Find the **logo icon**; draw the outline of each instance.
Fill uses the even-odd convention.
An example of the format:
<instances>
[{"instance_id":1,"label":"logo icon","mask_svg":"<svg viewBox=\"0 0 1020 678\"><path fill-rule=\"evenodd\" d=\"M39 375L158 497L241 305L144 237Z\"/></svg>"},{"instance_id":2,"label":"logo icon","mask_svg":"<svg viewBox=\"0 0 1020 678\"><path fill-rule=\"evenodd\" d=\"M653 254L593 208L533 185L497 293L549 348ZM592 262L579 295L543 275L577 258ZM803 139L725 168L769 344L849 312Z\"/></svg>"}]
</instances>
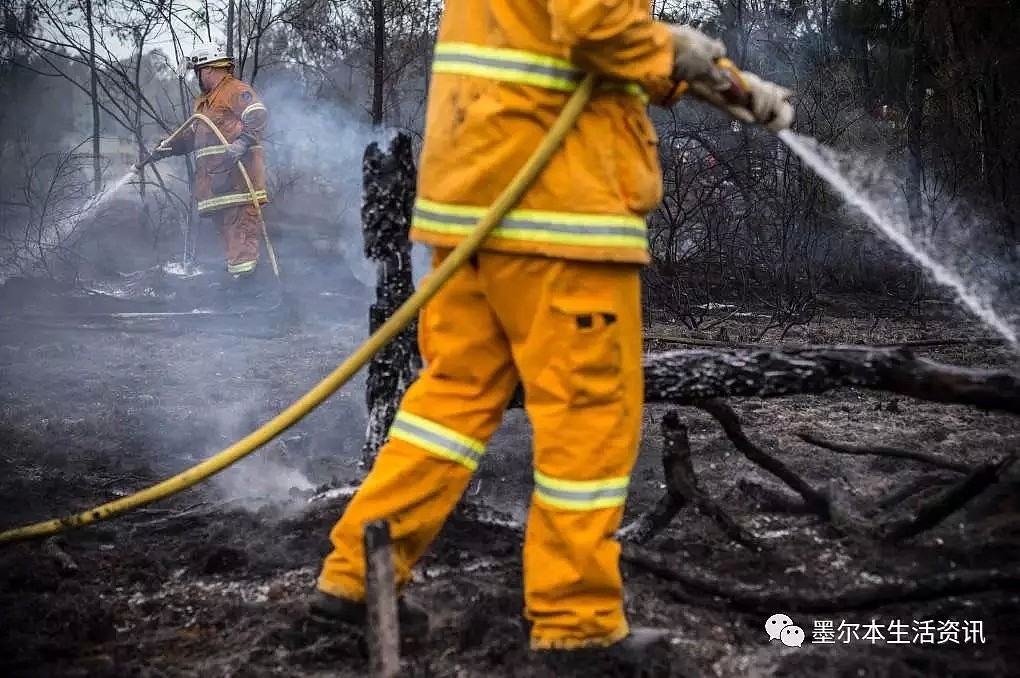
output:
<instances>
[{"instance_id":1,"label":"logo icon","mask_svg":"<svg viewBox=\"0 0 1020 678\"><path fill-rule=\"evenodd\" d=\"M777 613L769 617L765 624L765 629L770 641L778 640L788 647L801 647L805 638L805 634L802 628L794 624L792 619L787 614Z\"/></svg>"},{"instance_id":2,"label":"logo icon","mask_svg":"<svg viewBox=\"0 0 1020 678\"><path fill-rule=\"evenodd\" d=\"M780 636L781 642L788 647L801 647L805 638L805 633L801 627L794 625L790 625L782 629Z\"/></svg>"}]
</instances>

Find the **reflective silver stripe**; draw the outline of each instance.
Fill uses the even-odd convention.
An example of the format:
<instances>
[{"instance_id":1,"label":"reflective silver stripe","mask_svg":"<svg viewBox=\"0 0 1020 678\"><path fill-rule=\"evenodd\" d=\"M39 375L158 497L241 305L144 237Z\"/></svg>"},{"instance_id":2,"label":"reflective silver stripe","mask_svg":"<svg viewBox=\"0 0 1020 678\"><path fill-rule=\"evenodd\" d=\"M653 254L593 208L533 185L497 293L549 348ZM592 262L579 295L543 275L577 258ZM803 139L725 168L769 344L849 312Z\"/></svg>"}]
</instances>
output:
<instances>
[{"instance_id":1,"label":"reflective silver stripe","mask_svg":"<svg viewBox=\"0 0 1020 678\"><path fill-rule=\"evenodd\" d=\"M207 199L198 202L197 207L200 212L206 210L213 209L242 204L252 204L252 197L250 193L240 193L228 194ZM256 199L263 201L267 199L267 193L264 189L255 193Z\"/></svg>"},{"instance_id":2,"label":"reflective silver stripe","mask_svg":"<svg viewBox=\"0 0 1020 678\"><path fill-rule=\"evenodd\" d=\"M475 76L505 82L511 82L567 92L576 90L585 73L567 60L524 50L501 48L454 42L443 42L436 45L432 68L432 72ZM610 91L625 91L647 101L647 96L639 86L633 83L613 82L602 82L598 89Z\"/></svg>"},{"instance_id":3,"label":"reflective silver stripe","mask_svg":"<svg viewBox=\"0 0 1020 678\"><path fill-rule=\"evenodd\" d=\"M639 217L622 215L604 215L519 209L508 212L490 237L522 241L531 241L587 247L617 247L646 249L647 245L645 221ZM485 208L438 203L419 198L416 202L413 213L413 226L419 230L445 235L468 235L486 212Z\"/></svg>"},{"instance_id":4,"label":"reflective silver stripe","mask_svg":"<svg viewBox=\"0 0 1020 678\"><path fill-rule=\"evenodd\" d=\"M397 414L389 432L390 437L402 440L439 456L461 464L471 470L475 470L484 452L484 443L424 418L401 410Z\"/></svg>"},{"instance_id":5,"label":"reflective silver stripe","mask_svg":"<svg viewBox=\"0 0 1020 678\"><path fill-rule=\"evenodd\" d=\"M243 110L241 116L241 120L244 121L249 114L254 111L258 110L267 111L266 107L261 103L256 102L250 105Z\"/></svg>"},{"instance_id":6,"label":"reflective silver stripe","mask_svg":"<svg viewBox=\"0 0 1020 678\"><path fill-rule=\"evenodd\" d=\"M630 478L626 476L587 481L570 481L551 478L536 470L534 474L536 498L547 505L566 510L587 511L624 506L626 500Z\"/></svg>"}]
</instances>

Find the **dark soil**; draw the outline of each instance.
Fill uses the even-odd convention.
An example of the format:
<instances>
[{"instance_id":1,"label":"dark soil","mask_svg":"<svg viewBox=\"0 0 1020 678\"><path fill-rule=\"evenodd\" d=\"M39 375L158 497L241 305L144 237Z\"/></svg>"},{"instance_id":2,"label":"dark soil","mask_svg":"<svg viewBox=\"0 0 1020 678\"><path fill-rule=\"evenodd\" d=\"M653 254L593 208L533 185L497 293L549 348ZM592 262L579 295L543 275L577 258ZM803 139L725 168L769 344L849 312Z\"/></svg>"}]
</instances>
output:
<instances>
[{"instance_id":1,"label":"dark soil","mask_svg":"<svg viewBox=\"0 0 1020 678\"><path fill-rule=\"evenodd\" d=\"M322 628L307 621L303 605L328 547L328 533L363 471L356 465L365 423L359 379L265 449L212 481L127 516L39 542L0 547L0 676L365 676L368 666L358 632ZM45 322L8 315L0 324L0 528L75 512L132 492L211 455L290 404L349 354L364 335L368 291L329 274L329 263L305 267L307 293L295 293L295 313L266 333L256 311L244 322L219 318L203 326L167 327L83 322L66 304ZM906 603L885 600L860 608L805 612L729 602L629 565L625 567L631 624L664 626L676 631L666 674L708 676L1004 676L1016 673L1020 592L1015 587ZM768 512L746 489L748 482L781 491L781 486L737 453L713 421L701 412L682 410L690 429L696 469L704 489L771 548L755 554L727 540L709 519L687 509L649 545L689 572L753 590L815 595L956 571L1016 567L1020 526L1015 477L936 529L902 544L839 536L813 515ZM403 654L407 676L553 676L529 653L521 613L520 530L530 490L527 424L521 412L511 412L466 499L417 571L407 594L432 614L430 641ZM832 439L913 449L976 465L1018 448L1020 428L1012 417L849 389L821 396L734 402L749 435L818 487L840 487L859 507L873 507L893 490L932 471L912 461L838 455L810 447L793 435L804 426ZM851 315L821 317L803 332L804 341L879 341L985 334L968 320L945 314L918 319L857 320ZM811 643L816 621L857 624L929 621L982 621L983 642L890 644L886 642ZM659 422L667 407L648 407L645 441L628 508L628 521L650 507L662 493ZM1002 348L955 346L928 354L949 363L1015 366L1015 359ZM763 622L777 612L788 612L809 636L800 649L768 642ZM923 495L891 510L909 511ZM602 669L580 666L590 676Z\"/></svg>"}]
</instances>

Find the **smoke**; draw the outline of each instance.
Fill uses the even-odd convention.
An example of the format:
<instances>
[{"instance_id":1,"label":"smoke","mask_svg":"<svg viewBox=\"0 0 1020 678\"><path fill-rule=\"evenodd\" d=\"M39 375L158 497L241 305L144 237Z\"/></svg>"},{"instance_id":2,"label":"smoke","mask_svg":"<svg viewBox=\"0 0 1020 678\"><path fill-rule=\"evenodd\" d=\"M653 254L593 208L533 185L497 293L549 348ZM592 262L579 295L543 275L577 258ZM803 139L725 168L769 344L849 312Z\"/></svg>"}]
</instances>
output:
<instances>
[{"instance_id":1,"label":"smoke","mask_svg":"<svg viewBox=\"0 0 1020 678\"><path fill-rule=\"evenodd\" d=\"M349 273L364 286L375 289L376 267L364 257L360 215L362 188L362 158L365 148L372 142L386 149L396 133L390 128L377 129L344 105L308 98L299 80L283 72L259 83L259 92L270 112L270 131L267 143L268 161L274 168L278 188L285 191L280 210L299 222L336 224L335 235L327 242L348 267ZM412 254L417 281L424 274L428 260L424 247L414 246Z\"/></svg>"},{"instance_id":2,"label":"smoke","mask_svg":"<svg viewBox=\"0 0 1020 678\"><path fill-rule=\"evenodd\" d=\"M280 459L286 452L285 445L278 441L273 441L257 452L214 477L213 483L228 500L235 501L248 508L256 509L267 503L280 503L285 501L296 491L310 491L315 487L305 473L294 466L292 460ZM215 429L221 439L238 440L252 431L265 404L264 393L243 402L229 404L214 412Z\"/></svg>"}]
</instances>

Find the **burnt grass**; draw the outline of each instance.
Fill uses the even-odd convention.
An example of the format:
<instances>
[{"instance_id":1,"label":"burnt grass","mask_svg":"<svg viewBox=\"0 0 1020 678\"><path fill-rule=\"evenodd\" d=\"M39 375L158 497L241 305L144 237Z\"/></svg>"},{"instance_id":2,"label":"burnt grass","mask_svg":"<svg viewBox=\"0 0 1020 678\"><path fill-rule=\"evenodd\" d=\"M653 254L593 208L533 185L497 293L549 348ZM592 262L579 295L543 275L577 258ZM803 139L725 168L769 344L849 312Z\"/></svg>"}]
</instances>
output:
<instances>
[{"instance_id":1,"label":"burnt grass","mask_svg":"<svg viewBox=\"0 0 1020 678\"><path fill-rule=\"evenodd\" d=\"M328 533L363 471L356 465L364 426L361 381L351 385L278 440L218 478L126 516L52 538L0 548L0 676L364 676L370 669L359 632L320 627L306 620L304 602L329 546ZM362 304L324 295L284 333L247 336L239 322L201 327L82 327L71 318L47 324L7 317L0 324L0 528L75 512L129 493L203 459L259 425L311 387L352 350L364 332ZM626 564L627 605L632 625L666 626L677 633L663 674L707 676L1015 676L1017 661L1018 590L1009 587L906 603L878 601L861 608L803 612L734 603ZM705 413L680 409L690 429L694 463L703 488L771 548L759 554L732 543L709 519L687 508L647 546L708 579L791 596L847 591L902 577L924 578L955 570L986 570L1016 565L1020 535L1017 475L1012 475L935 529L896 545L837 534L813 515L784 513L762 504L748 486L784 489L737 452ZM526 420L512 411L467 496L415 574L407 594L430 611L432 628L428 642L403 652L405 674L418 676L553 676L528 652L522 612L520 531L531 483ZM975 465L1017 448L1020 432L1014 417L850 389L818 396L732 400L750 438L780 457L816 487L838 486L860 506L874 509L881 498L915 478L948 476L911 461L838 455L809 446L794 435L804 427L833 439L916 450ZM942 309L923 318L869 318L825 313L792 339L820 343L984 335L972 320ZM811 643L815 620L856 623L926 620L981 620L984 643ZM663 492L659 422L670 407L648 407L643 446L627 511L627 522L649 508ZM947 363L1016 368L1015 358L994 345L931 348L926 355ZM767 642L763 622L776 612L788 612L809 636L800 649ZM924 493L873 517L910 512ZM596 666L577 666L588 676L601 673Z\"/></svg>"}]
</instances>

